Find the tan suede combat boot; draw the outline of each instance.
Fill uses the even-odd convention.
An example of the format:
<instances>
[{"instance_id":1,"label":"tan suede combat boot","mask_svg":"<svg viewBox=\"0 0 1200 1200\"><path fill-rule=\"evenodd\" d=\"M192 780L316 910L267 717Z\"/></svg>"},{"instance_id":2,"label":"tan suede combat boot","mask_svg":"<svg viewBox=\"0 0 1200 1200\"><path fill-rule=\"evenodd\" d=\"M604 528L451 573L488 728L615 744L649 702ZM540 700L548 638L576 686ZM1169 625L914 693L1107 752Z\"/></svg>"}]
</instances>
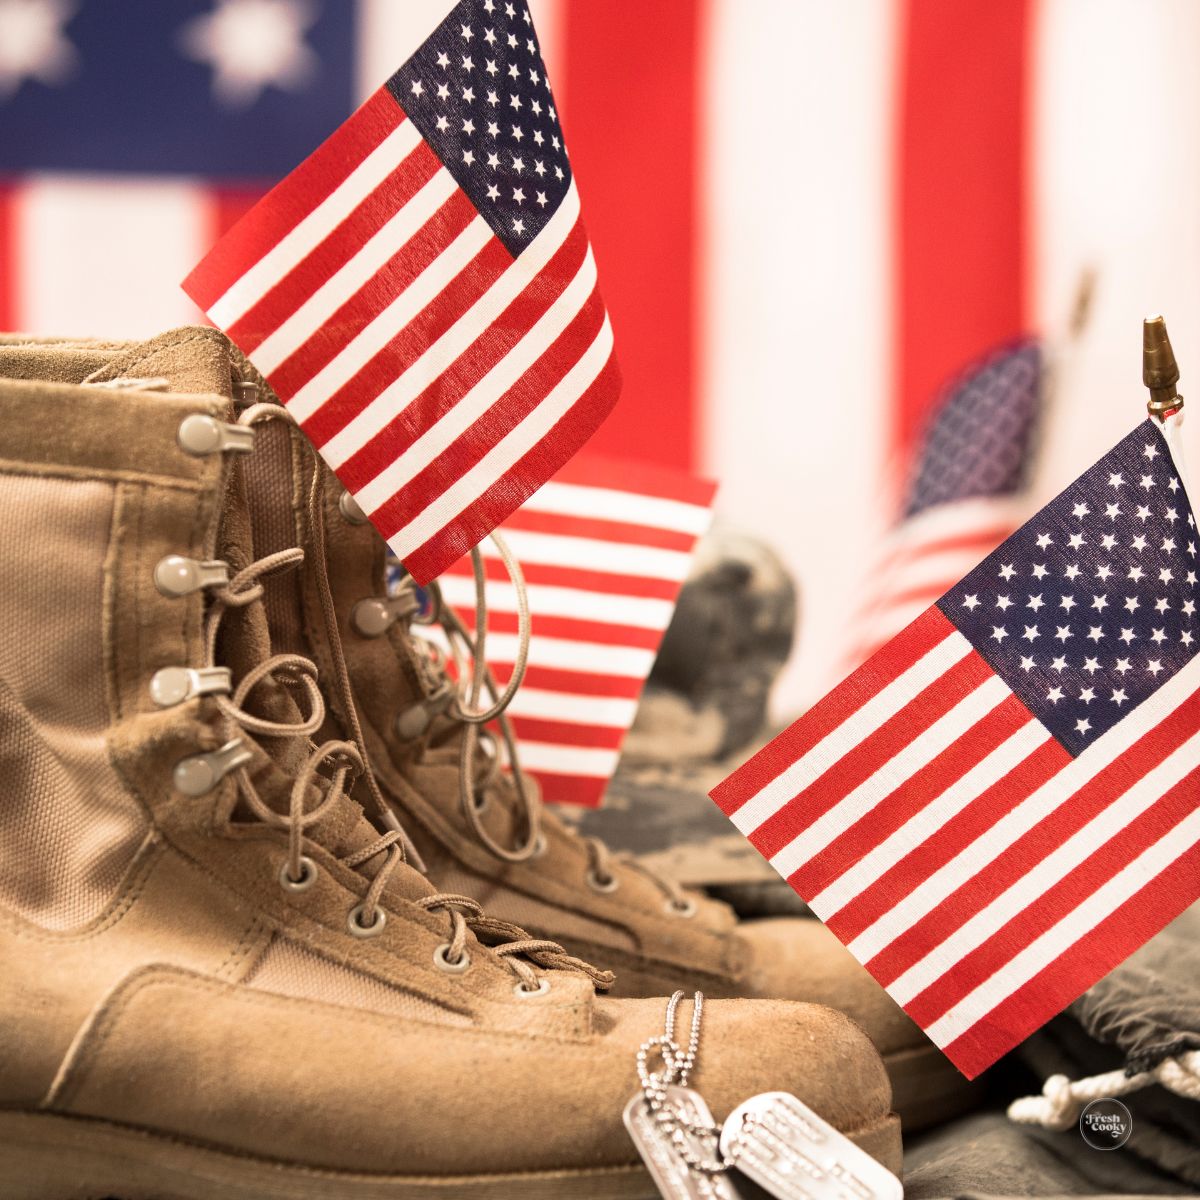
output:
<instances>
[{"instance_id":1,"label":"tan suede combat boot","mask_svg":"<svg viewBox=\"0 0 1200 1200\"><path fill-rule=\"evenodd\" d=\"M893 1103L908 1130L933 1125L960 1113L974 1102L980 1087L970 1084L821 923L813 918L781 917L739 922L730 908L607 851L602 841L578 836L538 800L535 781L518 787L483 754L478 776L469 788L460 767L465 725L456 719L452 684L412 628L423 619L411 580L402 583L399 594L388 596L386 545L331 476L325 502L327 562L354 692L377 777L390 804L411 834L436 886L473 897L493 912L616 972L615 995L643 997L696 988L715 996L748 996L816 1002L845 1011L865 1028L883 1056L893 1083ZM319 659L321 634L309 600L299 644Z\"/></svg>"},{"instance_id":2,"label":"tan suede combat boot","mask_svg":"<svg viewBox=\"0 0 1200 1200\"><path fill-rule=\"evenodd\" d=\"M621 1123L621 1109L637 1088L635 1052L662 1029L664 1001L597 998L598 971L456 897L439 894L403 861L401 830L378 834L346 791L366 770L355 739L311 740L326 719L313 663L298 653L273 653L261 598L279 579L314 581L294 543L255 547L243 496L251 463L277 432L301 454L273 404L234 408L230 350L214 330L180 330L132 350L95 345L0 346L0 565L0 787L0 1191L5 1200L485 1196L649 1196L654 1193ZM721 1000L706 1007L694 1083L719 1117L754 1092L789 1089L893 1169L899 1169L899 1132L884 1068L866 1038L845 1016L812 1005ZM300 512L303 489L287 484Z\"/></svg>"}]
</instances>

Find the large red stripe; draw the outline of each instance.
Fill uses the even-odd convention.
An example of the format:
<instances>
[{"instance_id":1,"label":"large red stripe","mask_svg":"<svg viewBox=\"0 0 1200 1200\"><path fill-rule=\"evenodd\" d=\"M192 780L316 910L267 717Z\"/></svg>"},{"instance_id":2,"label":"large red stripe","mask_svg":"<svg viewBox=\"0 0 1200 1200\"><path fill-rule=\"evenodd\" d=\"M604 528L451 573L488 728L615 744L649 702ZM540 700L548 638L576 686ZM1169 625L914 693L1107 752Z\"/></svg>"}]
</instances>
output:
<instances>
[{"instance_id":1,"label":"large red stripe","mask_svg":"<svg viewBox=\"0 0 1200 1200\"><path fill-rule=\"evenodd\" d=\"M610 356L593 382L543 439L518 461L505 475L489 488L454 521L407 557L406 565L418 583L426 582L480 541L561 467L589 438L615 405L621 389L621 373L614 356Z\"/></svg>"},{"instance_id":2,"label":"large red stripe","mask_svg":"<svg viewBox=\"0 0 1200 1200\"><path fill-rule=\"evenodd\" d=\"M788 882L799 895L811 899L896 831L914 814L934 801L1009 737L1034 718L1017 696L1010 695L908 780L865 814L832 843L819 852L789 877Z\"/></svg>"},{"instance_id":3,"label":"large red stripe","mask_svg":"<svg viewBox=\"0 0 1200 1200\"><path fill-rule=\"evenodd\" d=\"M906 0L900 49L901 91L894 243L897 247L895 353L897 377L893 424L893 447L907 456L927 409L942 385L967 362L1024 330L1026 211L1027 52L1030 24L1027 0L978 5L949 0Z\"/></svg>"},{"instance_id":4,"label":"large red stripe","mask_svg":"<svg viewBox=\"0 0 1200 1200\"><path fill-rule=\"evenodd\" d=\"M382 228L388 223L437 172L440 162L426 143L421 142L369 196L303 260L290 271L226 331L245 353L249 354L355 255ZM440 239L444 245L466 223L462 223Z\"/></svg>"},{"instance_id":5,"label":"large red stripe","mask_svg":"<svg viewBox=\"0 0 1200 1200\"><path fill-rule=\"evenodd\" d=\"M625 729L526 717L510 714L510 719L515 733L521 741L538 742L560 745L599 749L618 750L624 737Z\"/></svg>"},{"instance_id":6,"label":"large red stripe","mask_svg":"<svg viewBox=\"0 0 1200 1200\"><path fill-rule=\"evenodd\" d=\"M951 667L865 739L850 749L827 770L770 816L748 837L764 857L770 858L807 829L815 821L886 765L918 736L952 710L993 675L990 667L980 655L972 651Z\"/></svg>"},{"instance_id":7,"label":"large red stripe","mask_svg":"<svg viewBox=\"0 0 1200 1200\"><path fill-rule=\"evenodd\" d=\"M593 449L626 457L632 448L642 457L686 468L695 460L700 412L695 390L699 186L696 173L702 111L704 4L690 3L638 5L636 37L607 4L564 4L567 105L565 124L572 163L582 193L629 390L627 402L595 439ZM631 180L652 203L630 203ZM612 66L620 62L619 103L615 103Z\"/></svg>"},{"instance_id":8,"label":"large red stripe","mask_svg":"<svg viewBox=\"0 0 1200 1200\"><path fill-rule=\"evenodd\" d=\"M579 221L546 265L484 331L388 424L346 461L338 473L355 490L378 475L461 401L485 376L525 338L534 324L544 316L581 269L587 253L587 240ZM403 360L386 351L381 366L393 379L416 357L415 346ZM388 522L376 519L381 528ZM454 305L457 320L459 305ZM519 264L512 270L523 271Z\"/></svg>"},{"instance_id":9,"label":"large red stripe","mask_svg":"<svg viewBox=\"0 0 1200 1200\"><path fill-rule=\"evenodd\" d=\"M884 873L838 912L825 917L826 925L847 944L873 924L947 861L984 834L1002 816L1030 795L1071 761L1071 755L1051 738L947 822L937 831Z\"/></svg>"},{"instance_id":10,"label":"large red stripe","mask_svg":"<svg viewBox=\"0 0 1200 1200\"><path fill-rule=\"evenodd\" d=\"M905 1006L906 1012L925 1028L986 981L1019 952L1088 900L1097 890L1195 810L1198 769L1148 809L1019 913ZM1093 941L1104 940L1107 920L1088 937Z\"/></svg>"},{"instance_id":11,"label":"large red stripe","mask_svg":"<svg viewBox=\"0 0 1200 1200\"><path fill-rule=\"evenodd\" d=\"M540 785L543 797L550 802L571 804L583 807L599 807L609 781L587 776L567 775L543 771L528 772L534 774Z\"/></svg>"},{"instance_id":12,"label":"large red stripe","mask_svg":"<svg viewBox=\"0 0 1200 1200\"><path fill-rule=\"evenodd\" d=\"M407 118L386 88L381 88L256 206L221 240L184 281L183 288L202 309L207 310L255 263L337 188L371 151Z\"/></svg>"},{"instance_id":13,"label":"large red stripe","mask_svg":"<svg viewBox=\"0 0 1200 1200\"><path fill-rule=\"evenodd\" d=\"M584 592L673 601L681 588L679 581L572 567L540 562L522 555L520 561L526 584L569 588ZM484 561L485 579L507 582L510 576L499 558L487 557ZM470 559L462 559L448 567L445 573L472 577Z\"/></svg>"},{"instance_id":14,"label":"large red stripe","mask_svg":"<svg viewBox=\"0 0 1200 1200\"><path fill-rule=\"evenodd\" d=\"M955 630L953 626L937 608L930 608L798 720L710 793L712 798L730 817L749 800L838 727Z\"/></svg>"},{"instance_id":15,"label":"large red stripe","mask_svg":"<svg viewBox=\"0 0 1200 1200\"><path fill-rule=\"evenodd\" d=\"M14 331L23 324L19 312L19 289L20 271L18 263L19 240L17 234L17 185L0 180L0 330Z\"/></svg>"},{"instance_id":16,"label":"large red stripe","mask_svg":"<svg viewBox=\"0 0 1200 1200\"><path fill-rule=\"evenodd\" d=\"M941 944L977 912L993 901L1090 820L1102 811L1171 752L1200 729L1200 705L1194 697L1174 711L1111 764L1092 778L997 857L980 865L980 870L865 965L885 987ZM987 855L986 839L981 854Z\"/></svg>"},{"instance_id":17,"label":"large red stripe","mask_svg":"<svg viewBox=\"0 0 1200 1200\"><path fill-rule=\"evenodd\" d=\"M605 308L597 290L593 290L588 300L545 351L485 412L384 503L370 514L372 521L388 538L430 506L535 410L577 363L599 336L605 319Z\"/></svg>"},{"instance_id":18,"label":"large red stripe","mask_svg":"<svg viewBox=\"0 0 1200 1200\"><path fill-rule=\"evenodd\" d=\"M1103 937L1085 936L943 1050L962 1072L972 1078L1025 1038L1116 967L1191 905L1197 896L1196 880L1200 877L1200 844L1196 844L1116 910L1103 916ZM1193 798L1200 788L1200 771L1196 771L1179 786L1190 789Z\"/></svg>"},{"instance_id":19,"label":"large red stripe","mask_svg":"<svg viewBox=\"0 0 1200 1200\"><path fill-rule=\"evenodd\" d=\"M656 651L664 631L632 626L552 615L535 611L532 620L532 634L535 639L550 638L590 642L606 645L628 647ZM501 633L516 633L519 625L518 613L491 609L488 614L487 623L489 631ZM469 629L474 629L474 611L463 606L459 614Z\"/></svg>"},{"instance_id":20,"label":"large red stripe","mask_svg":"<svg viewBox=\"0 0 1200 1200\"><path fill-rule=\"evenodd\" d=\"M638 524L545 511L524 507L513 513L504 524L504 528L574 537L591 538L608 545L622 543L687 553L691 553L697 539L695 534L650 525Z\"/></svg>"}]
</instances>

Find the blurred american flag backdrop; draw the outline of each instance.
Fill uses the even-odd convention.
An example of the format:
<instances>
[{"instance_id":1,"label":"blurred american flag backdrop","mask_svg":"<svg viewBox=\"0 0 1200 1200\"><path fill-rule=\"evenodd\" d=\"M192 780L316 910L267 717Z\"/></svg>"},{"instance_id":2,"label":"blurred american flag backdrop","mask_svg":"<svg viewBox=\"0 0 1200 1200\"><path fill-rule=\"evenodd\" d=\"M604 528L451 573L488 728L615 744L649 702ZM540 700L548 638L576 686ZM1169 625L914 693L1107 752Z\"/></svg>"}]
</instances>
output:
<instances>
[{"instance_id":1,"label":"blurred american flag backdrop","mask_svg":"<svg viewBox=\"0 0 1200 1200\"><path fill-rule=\"evenodd\" d=\"M1155 310L1168 314L1185 379L1200 366L1200 205L1200 6L1189 0L889 0L852 4L784 0L530 0L577 176L625 376L625 396L590 447L690 469L720 480L719 514L772 543L798 576L805 600L800 645L777 698L784 714L821 695L864 632L856 626L930 405L969 364L1021 336L1062 345L1081 274L1093 270L1097 287L1088 327L1061 359L1032 469L1026 516L1124 434L1139 415L1140 317ZM444 2L405 0L0 0L0 329L138 337L200 317L178 284L220 234L400 66L447 9Z\"/></svg>"}]
</instances>

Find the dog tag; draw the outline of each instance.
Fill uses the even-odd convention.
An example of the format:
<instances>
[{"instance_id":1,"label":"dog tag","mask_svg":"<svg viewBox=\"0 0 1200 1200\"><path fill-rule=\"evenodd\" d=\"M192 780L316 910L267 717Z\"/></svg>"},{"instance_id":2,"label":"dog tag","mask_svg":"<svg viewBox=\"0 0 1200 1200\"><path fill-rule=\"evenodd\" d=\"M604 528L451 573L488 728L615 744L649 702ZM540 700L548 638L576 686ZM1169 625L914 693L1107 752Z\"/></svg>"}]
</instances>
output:
<instances>
[{"instance_id":1,"label":"dog tag","mask_svg":"<svg viewBox=\"0 0 1200 1200\"><path fill-rule=\"evenodd\" d=\"M745 1200L727 1173L701 1172L688 1165L672 1135L672 1128L660 1120L649 1107L643 1092L637 1092L624 1108L624 1122L654 1182L665 1200ZM665 1092L666 1103L689 1122L715 1127L713 1116L699 1093L685 1087L669 1086ZM689 1147L698 1158L711 1159L716 1148L685 1132Z\"/></svg>"},{"instance_id":2,"label":"dog tag","mask_svg":"<svg viewBox=\"0 0 1200 1200\"><path fill-rule=\"evenodd\" d=\"M778 1200L903 1200L903 1186L898 1178L795 1097L785 1092L768 1092L752 1098L735 1109L723 1125L719 1146L725 1161Z\"/></svg>"}]
</instances>

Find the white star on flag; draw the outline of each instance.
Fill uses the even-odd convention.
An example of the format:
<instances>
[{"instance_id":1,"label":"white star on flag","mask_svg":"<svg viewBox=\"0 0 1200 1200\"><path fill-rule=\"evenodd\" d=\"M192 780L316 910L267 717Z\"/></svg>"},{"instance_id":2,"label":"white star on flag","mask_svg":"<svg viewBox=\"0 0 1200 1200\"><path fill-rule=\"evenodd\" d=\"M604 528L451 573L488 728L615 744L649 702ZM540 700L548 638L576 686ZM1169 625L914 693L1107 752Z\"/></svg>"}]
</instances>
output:
<instances>
[{"instance_id":1,"label":"white star on flag","mask_svg":"<svg viewBox=\"0 0 1200 1200\"><path fill-rule=\"evenodd\" d=\"M184 24L179 36L180 50L190 58L213 66L213 97L228 108L251 108L268 86L291 92L307 87L319 68L318 58L304 40L304 34L313 24L317 15L308 0L218 0L214 12L196 17Z\"/></svg>"},{"instance_id":2,"label":"white star on flag","mask_svg":"<svg viewBox=\"0 0 1200 1200\"><path fill-rule=\"evenodd\" d=\"M0 101L14 95L26 80L34 80L48 86L61 85L74 73L79 62L76 50L64 33L64 26L75 13L77 6L64 0L0 0Z\"/></svg>"}]
</instances>

